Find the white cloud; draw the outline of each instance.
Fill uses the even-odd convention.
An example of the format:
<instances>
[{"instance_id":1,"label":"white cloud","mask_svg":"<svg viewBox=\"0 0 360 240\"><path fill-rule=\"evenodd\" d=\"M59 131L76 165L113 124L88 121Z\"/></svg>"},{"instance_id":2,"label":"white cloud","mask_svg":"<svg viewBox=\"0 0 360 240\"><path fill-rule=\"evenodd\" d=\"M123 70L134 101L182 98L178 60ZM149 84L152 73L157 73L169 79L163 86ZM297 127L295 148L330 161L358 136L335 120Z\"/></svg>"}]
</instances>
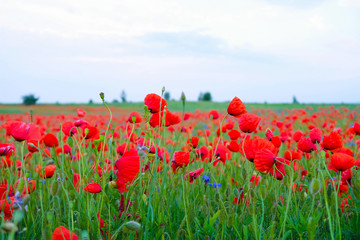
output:
<instances>
[{"instance_id":1,"label":"white cloud","mask_svg":"<svg viewBox=\"0 0 360 240\"><path fill-rule=\"evenodd\" d=\"M281 93L264 95L273 82L278 88L282 83L289 95L300 92L298 85L303 81L321 88L326 82L345 81L356 81L360 76L360 18L357 8L359 1L353 0L343 0L317 1L305 7L283 4L279 1L251 0L237 1L191 0L141 0L121 1L117 0L99 1L71 0L55 1L23 1L1 0L0 5L0 29L2 49L0 49L0 75L13 82L20 81L24 78L31 78L40 89L41 81L48 79L59 81L68 81L78 88L96 89L98 79L106 77L105 83L110 85L118 79L130 79L137 86L136 91L147 80L152 81L160 89L164 83L176 89L182 89L181 85L190 85L196 83L196 87L188 88L191 92L197 92L210 82L214 85L213 90L227 90L215 81L225 79L235 85L254 86L261 85L259 92L249 99L281 99ZM64 96L52 92L45 100L50 101L54 98L63 99ZM18 99L19 92L7 92L6 98ZM230 98L224 93L219 93L217 100L224 100ZM75 84L74 81L85 81L89 85ZM34 89L25 83L26 90ZM182 42L181 38L191 38ZM149 41L149 35L155 36ZM329 88L336 84L329 84Z\"/></svg>"}]
</instances>

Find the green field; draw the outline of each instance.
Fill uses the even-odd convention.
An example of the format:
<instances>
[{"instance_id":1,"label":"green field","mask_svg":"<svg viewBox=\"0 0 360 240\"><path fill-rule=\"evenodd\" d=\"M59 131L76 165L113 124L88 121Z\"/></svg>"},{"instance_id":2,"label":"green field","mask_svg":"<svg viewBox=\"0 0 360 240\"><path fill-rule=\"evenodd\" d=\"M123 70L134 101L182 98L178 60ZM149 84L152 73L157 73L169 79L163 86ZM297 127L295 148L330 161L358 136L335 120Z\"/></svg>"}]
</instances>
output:
<instances>
[{"instance_id":1,"label":"green field","mask_svg":"<svg viewBox=\"0 0 360 240\"><path fill-rule=\"evenodd\" d=\"M102 104L39 104L31 106L27 106L19 104L0 104L0 113L5 114L24 113L32 111L36 114L46 115L62 113L65 114L72 113L79 108L83 109L89 113L93 112L106 114L107 112L105 108ZM360 104L302 104L280 103L245 103L247 109L270 109L278 112L283 110L290 109L312 108L316 111L319 107L323 108L333 106L336 108L340 108L344 107L351 110L357 108ZM193 112L197 110L204 111L217 110L222 111L226 110L229 102L186 102L185 107L185 111ZM131 111L143 111L144 102L130 102L126 103L110 103L110 108L116 112L120 109ZM179 112L183 110L183 106L181 101L168 101L168 107L170 111Z\"/></svg>"}]
</instances>

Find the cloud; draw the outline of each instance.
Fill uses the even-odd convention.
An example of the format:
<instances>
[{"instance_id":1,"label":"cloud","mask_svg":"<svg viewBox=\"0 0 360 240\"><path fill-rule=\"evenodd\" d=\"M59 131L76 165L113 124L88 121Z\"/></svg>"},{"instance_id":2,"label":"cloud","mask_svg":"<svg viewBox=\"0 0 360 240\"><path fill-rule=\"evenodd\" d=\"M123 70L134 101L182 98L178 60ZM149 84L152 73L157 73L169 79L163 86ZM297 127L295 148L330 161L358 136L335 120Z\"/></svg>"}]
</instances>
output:
<instances>
[{"instance_id":1,"label":"cloud","mask_svg":"<svg viewBox=\"0 0 360 240\"><path fill-rule=\"evenodd\" d=\"M189 99L196 100L200 91L212 91L215 100L221 101L230 99L234 95L242 95L248 101L290 101L294 94L303 101L359 101L353 86L360 78L360 23L355 1L282 1L278 0L218 1L170 1L164 0L144 1L123 1L111 0L102 2L76 1L5 1L0 1L0 73L9 90L0 96L0 102L20 102L20 96L32 91L41 97L40 102L66 101L85 102L90 98L97 99L99 90L105 91L110 98L117 98L122 89L126 90L130 100L142 100L145 93L158 91L165 85L174 96L180 96L181 90L185 91Z\"/></svg>"}]
</instances>

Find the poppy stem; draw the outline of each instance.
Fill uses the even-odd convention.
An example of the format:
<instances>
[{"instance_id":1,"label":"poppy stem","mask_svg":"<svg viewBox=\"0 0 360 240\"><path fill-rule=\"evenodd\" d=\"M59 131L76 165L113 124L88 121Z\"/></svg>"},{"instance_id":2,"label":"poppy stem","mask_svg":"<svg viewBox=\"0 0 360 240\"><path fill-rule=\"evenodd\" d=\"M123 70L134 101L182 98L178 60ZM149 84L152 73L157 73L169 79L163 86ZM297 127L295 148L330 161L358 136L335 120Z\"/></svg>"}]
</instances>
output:
<instances>
[{"instance_id":1,"label":"poppy stem","mask_svg":"<svg viewBox=\"0 0 360 240\"><path fill-rule=\"evenodd\" d=\"M213 154L210 164L212 164L214 160L215 155L216 157L216 152L221 139L222 131L222 127L224 122L226 118L226 117L230 114L226 113L220 124L219 130L220 128L218 141L215 147L215 152L214 150Z\"/></svg>"}]
</instances>

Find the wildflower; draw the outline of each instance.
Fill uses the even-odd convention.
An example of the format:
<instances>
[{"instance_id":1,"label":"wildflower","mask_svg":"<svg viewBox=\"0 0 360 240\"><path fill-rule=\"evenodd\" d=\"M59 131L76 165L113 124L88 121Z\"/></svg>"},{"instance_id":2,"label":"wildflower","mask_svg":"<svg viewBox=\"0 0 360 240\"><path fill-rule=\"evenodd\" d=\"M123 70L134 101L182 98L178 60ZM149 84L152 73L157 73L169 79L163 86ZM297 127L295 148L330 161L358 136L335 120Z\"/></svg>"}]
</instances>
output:
<instances>
[{"instance_id":1,"label":"wildflower","mask_svg":"<svg viewBox=\"0 0 360 240\"><path fill-rule=\"evenodd\" d=\"M92 193L100 193L102 190L101 186L97 183L91 183L87 185L84 189L86 191Z\"/></svg>"},{"instance_id":2,"label":"wildflower","mask_svg":"<svg viewBox=\"0 0 360 240\"><path fill-rule=\"evenodd\" d=\"M164 108L167 104L166 100L160 97L159 95L153 93L151 94L146 95L145 100L144 98L144 103L148 108L151 113L156 113L160 111L164 110ZM161 110L160 108L161 105Z\"/></svg>"},{"instance_id":3,"label":"wildflower","mask_svg":"<svg viewBox=\"0 0 360 240\"><path fill-rule=\"evenodd\" d=\"M127 190L126 185L126 184L130 182L130 183L135 179L138 174L140 170L140 158L136 150L135 149L131 149L123 154L123 156L116 161L115 166L117 170L116 174L118 179L118 183L117 181L119 192L123 192Z\"/></svg>"},{"instance_id":4,"label":"wildflower","mask_svg":"<svg viewBox=\"0 0 360 240\"><path fill-rule=\"evenodd\" d=\"M336 153L332 155L330 159L331 159L329 164L328 167L329 170L339 171L341 172L346 170L354 166L355 164L355 160L353 157L343 153Z\"/></svg>"},{"instance_id":5,"label":"wildflower","mask_svg":"<svg viewBox=\"0 0 360 240\"><path fill-rule=\"evenodd\" d=\"M261 119L261 118L254 114L250 114L244 113L246 114L242 114L239 119L239 127L242 132L247 133L251 133L255 131Z\"/></svg>"},{"instance_id":6,"label":"wildflower","mask_svg":"<svg viewBox=\"0 0 360 240\"><path fill-rule=\"evenodd\" d=\"M52 236L52 240L78 240L78 236L72 232L70 231L66 228L62 226L61 226L57 228L56 228L53 233Z\"/></svg>"},{"instance_id":7,"label":"wildflower","mask_svg":"<svg viewBox=\"0 0 360 240\"><path fill-rule=\"evenodd\" d=\"M230 103L227 109L228 114L235 117L239 117L243 114L247 113L246 107L245 106L242 102L238 97L234 97L232 101Z\"/></svg>"}]
</instances>

